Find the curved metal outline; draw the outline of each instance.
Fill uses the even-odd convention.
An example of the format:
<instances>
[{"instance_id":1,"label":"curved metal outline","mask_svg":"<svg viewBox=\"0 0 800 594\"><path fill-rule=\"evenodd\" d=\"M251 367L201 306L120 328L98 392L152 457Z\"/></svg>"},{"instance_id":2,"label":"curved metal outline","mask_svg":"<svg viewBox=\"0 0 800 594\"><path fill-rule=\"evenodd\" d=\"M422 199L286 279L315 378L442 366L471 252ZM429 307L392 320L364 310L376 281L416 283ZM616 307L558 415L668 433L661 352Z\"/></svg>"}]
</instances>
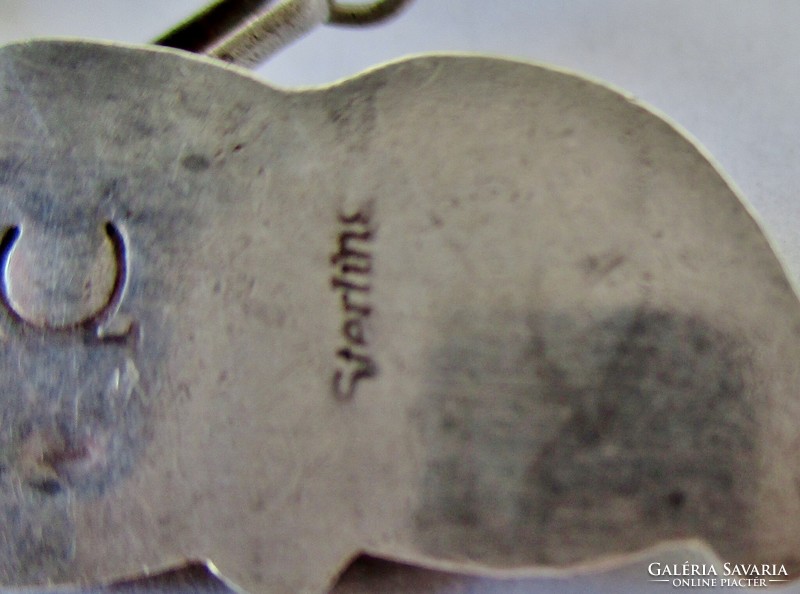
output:
<instances>
[{"instance_id":1,"label":"curved metal outline","mask_svg":"<svg viewBox=\"0 0 800 594\"><path fill-rule=\"evenodd\" d=\"M562 577L585 571L600 571L618 568L623 564L652 552L670 551L672 546L688 546L697 547L701 553L707 555L717 564L722 557L705 540L694 538L675 538L633 553L611 554L593 561L572 564L561 568L537 567L531 568L491 570L488 576L498 579L539 576L550 577ZM632 104L660 119L679 134L704 157L739 200L741 205L763 233L765 225L758 214L732 179L711 156L710 152L690 133L682 126L659 110L607 81L601 81L586 74L530 61L504 60L521 64L531 64L551 71L578 78L603 87L625 98ZM437 569L487 577L486 568L470 571L455 561L421 562L417 559L393 558L399 562L411 563L430 569ZM0 275L4 270L7 236L15 227L0 228ZM777 247L769 236L765 236L773 256L777 259L785 273L786 267L783 259L777 251ZM224 574L210 561L204 561L215 576L225 580ZM794 280L787 274L787 281L796 295L800 292ZM383 64L381 68L407 61L410 58L402 58ZM187 57L202 63L211 63L205 58ZM117 43L113 45L133 49L138 47ZM4 297L2 282L0 282L0 298ZM241 71L241 76L253 76ZM441 56L445 54L427 54L431 56Z\"/></svg>"},{"instance_id":2,"label":"curved metal outline","mask_svg":"<svg viewBox=\"0 0 800 594\"><path fill-rule=\"evenodd\" d=\"M76 321L61 325L54 325L47 323L37 324L27 319L16 310L10 298L7 275L7 268L11 254L19 239L24 231L22 226L11 226L6 229L0 241L0 303L15 322L40 331L62 333L66 333L81 329L96 330L113 317L117 311L122 300L128 277L128 268L125 239L120 229L111 221L107 221L104 225L105 233L112 245L116 267L116 274L110 294L104 305Z\"/></svg>"}]
</instances>

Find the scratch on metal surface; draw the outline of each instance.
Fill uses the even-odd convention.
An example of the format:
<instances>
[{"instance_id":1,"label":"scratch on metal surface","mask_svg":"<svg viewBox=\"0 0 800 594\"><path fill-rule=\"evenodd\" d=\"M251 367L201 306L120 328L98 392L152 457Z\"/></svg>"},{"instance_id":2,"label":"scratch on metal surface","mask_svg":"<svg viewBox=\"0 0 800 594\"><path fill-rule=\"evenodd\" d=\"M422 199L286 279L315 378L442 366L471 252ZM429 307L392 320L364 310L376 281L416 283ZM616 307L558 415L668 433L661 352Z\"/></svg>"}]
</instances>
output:
<instances>
[{"instance_id":1,"label":"scratch on metal surface","mask_svg":"<svg viewBox=\"0 0 800 594\"><path fill-rule=\"evenodd\" d=\"M47 145L52 147L56 144L54 140L55 136L47 124L44 116L34 96L29 90L24 82L16 70L13 60L8 60L8 71L15 84L14 85L25 100L25 102L37 126L44 134Z\"/></svg>"},{"instance_id":2,"label":"scratch on metal surface","mask_svg":"<svg viewBox=\"0 0 800 594\"><path fill-rule=\"evenodd\" d=\"M186 142L182 142L180 148L175 158L172 170L171 182L175 182L177 179L181 161L185 153L186 146Z\"/></svg>"}]
</instances>

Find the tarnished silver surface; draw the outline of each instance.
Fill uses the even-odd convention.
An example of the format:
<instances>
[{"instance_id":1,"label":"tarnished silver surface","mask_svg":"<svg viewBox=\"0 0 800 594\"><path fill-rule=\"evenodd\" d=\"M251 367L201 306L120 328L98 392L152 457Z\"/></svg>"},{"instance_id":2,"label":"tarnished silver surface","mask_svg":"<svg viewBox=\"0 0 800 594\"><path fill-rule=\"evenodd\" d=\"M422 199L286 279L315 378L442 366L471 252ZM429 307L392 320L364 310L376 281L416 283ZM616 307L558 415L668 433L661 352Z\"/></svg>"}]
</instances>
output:
<instances>
[{"instance_id":1,"label":"tarnished silver surface","mask_svg":"<svg viewBox=\"0 0 800 594\"><path fill-rule=\"evenodd\" d=\"M0 223L5 231L2 248L0 487L0 582L9 585L106 581L195 560L210 561L227 579L251 592L323 592L353 557L361 551L418 565L498 575L509 569L537 571L597 563L671 540L700 538L729 561L782 563L796 573L800 548L795 452L800 318L797 299L764 236L733 190L701 153L670 125L615 91L571 75L527 64L480 58L428 57L393 64L325 90L276 91L234 69L172 51L63 42L10 45L0 51Z\"/></svg>"}]
</instances>

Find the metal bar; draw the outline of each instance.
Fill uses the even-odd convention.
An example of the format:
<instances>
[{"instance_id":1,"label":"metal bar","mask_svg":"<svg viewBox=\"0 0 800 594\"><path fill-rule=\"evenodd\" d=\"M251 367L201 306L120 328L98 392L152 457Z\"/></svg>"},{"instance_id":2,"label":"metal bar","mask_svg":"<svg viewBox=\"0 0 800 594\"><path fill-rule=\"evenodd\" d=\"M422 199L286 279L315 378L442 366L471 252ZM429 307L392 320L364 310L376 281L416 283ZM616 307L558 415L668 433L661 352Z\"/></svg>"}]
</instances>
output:
<instances>
[{"instance_id":1,"label":"metal bar","mask_svg":"<svg viewBox=\"0 0 800 594\"><path fill-rule=\"evenodd\" d=\"M333 0L245 0L219 0L155 40L155 44L207 55L242 66L253 67L280 49L324 22L339 25L360 26L374 24L398 13L411 0L381 0L368 4L340 3Z\"/></svg>"}]
</instances>

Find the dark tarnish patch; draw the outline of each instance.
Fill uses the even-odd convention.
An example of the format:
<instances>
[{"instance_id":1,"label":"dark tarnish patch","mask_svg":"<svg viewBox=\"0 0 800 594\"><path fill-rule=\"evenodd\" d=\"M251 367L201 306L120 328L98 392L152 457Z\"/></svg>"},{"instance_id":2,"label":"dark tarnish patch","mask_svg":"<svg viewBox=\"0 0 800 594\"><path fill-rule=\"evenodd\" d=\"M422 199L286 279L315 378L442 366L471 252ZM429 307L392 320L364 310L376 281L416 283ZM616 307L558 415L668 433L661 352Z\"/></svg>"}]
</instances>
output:
<instances>
[{"instance_id":1,"label":"dark tarnish patch","mask_svg":"<svg viewBox=\"0 0 800 594\"><path fill-rule=\"evenodd\" d=\"M581 324L564 316L499 317L483 325L467 316L450 326L449 339L435 355L429 393L417 413L429 455L417 523L418 538L425 551L441 558L466 558L501 566L525 564L563 565L643 548L663 540L695 536L708 540L721 554L739 558L750 546L755 425L750 387L744 379L749 364L740 342L698 319L669 311L622 310L598 322Z\"/></svg>"},{"instance_id":2,"label":"dark tarnish patch","mask_svg":"<svg viewBox=\"0 0 800 594\"><path fill-rule=\"evenodd\" d=\"M79 336L68 335L29 340L24 332L19 335L5 328L11 335L0 353L0 465L4 469L0 477L0 584L22 586L68 579L75 531L70 512L72 502L100 497L133 470L147 441L151 402L146 378L152 377L154 372L146 362L136 366L127 347L119 342L103 346L82 343Z\"/></svg>"},{"instance_id":3,"label":"dark tarnish patch","mask_svg":"<svg viewBox=\"0 0 800 594\"><path fill-rule=\"evenodd\" d=\"M162 373L167 345L171 338L169 320L165 320L160 305L166 295L178 297L168 278L140 270L125 292L121 306L122 320L130 316L130 332L117 335L112 332L100 334L93 322L57 331L34 327L11 315L6 304L0 304L0 429L0 584L25 586L72 580L75 531L69 505L102 497L135 470L154 429L158 409L169 395L165 393ZM122 222L143 262L158 259L167 267L177 228L194 223L189 210L170 199L160 204L135 201L133 177L94 178L81 182L81 171L53 170L52 176L70 190L59 196L38 192L48 184L41 164L23 169L3 188L8 191L10 205L20 211L20 221L46 224L53 220L72 234L102 224L99 209L130 208L134 211ZM74 189L81 184L96 191L79 196Z\"/></svg>"},{"instance_id":4,"label":"dark tarnish patch","mask_svg":"<svg viewBox=\"0 0 800 594\"><path fill-rule=\"evenodd\" d=\"M13 178L17 175L22 166L20 162L13 157L2 157L0 160L0 185L4 185L10 183Z\"/></svg>"},{"instance_id":5,"label":"dark tarnish patch","mask_svg":"<svg viewBox=\"0 0 800 594\"><path fill-rule=\"evenodd\" d=\"M349 82L346 88L346 92L338 88L330 90L328 113L329 120L336 126L336 135L341 142L363 151L368 148L370 137L376 125L377 119L376 99L378 92L387 84L382 73L374 73L369 76L358 80Z\"/></svg>"},{"instance_id":6,"label":"dark tarnish patch","mask_svg":"<svg viewBox=\"0 0 800 594\"><path fill-rule=\"evenodd\" d=\"M210 163L209 159L202 155L196 154L191 154L184 157L181 161L182 166L186 169L193 172L200 172L204 171L210 167Z\"/></svg>"},{"instance_id":7,"label":"dark tarnish patch","mask_svg":"<svg viewBox=\"0 0 800 594\"><path fill-rule=\"evenodd\" d=\"M37 492L23 492L14 489L9 479L0 477L0 491L8 492L10 496L0 497L0 516L3 520L5 533L14 534L15 539L0 539L0 581L5 585L46 583L50 580L57 580L66 573L72 555L74 527L70 515L68 498L62 495Z\"/></svg>"}]
</instances>

